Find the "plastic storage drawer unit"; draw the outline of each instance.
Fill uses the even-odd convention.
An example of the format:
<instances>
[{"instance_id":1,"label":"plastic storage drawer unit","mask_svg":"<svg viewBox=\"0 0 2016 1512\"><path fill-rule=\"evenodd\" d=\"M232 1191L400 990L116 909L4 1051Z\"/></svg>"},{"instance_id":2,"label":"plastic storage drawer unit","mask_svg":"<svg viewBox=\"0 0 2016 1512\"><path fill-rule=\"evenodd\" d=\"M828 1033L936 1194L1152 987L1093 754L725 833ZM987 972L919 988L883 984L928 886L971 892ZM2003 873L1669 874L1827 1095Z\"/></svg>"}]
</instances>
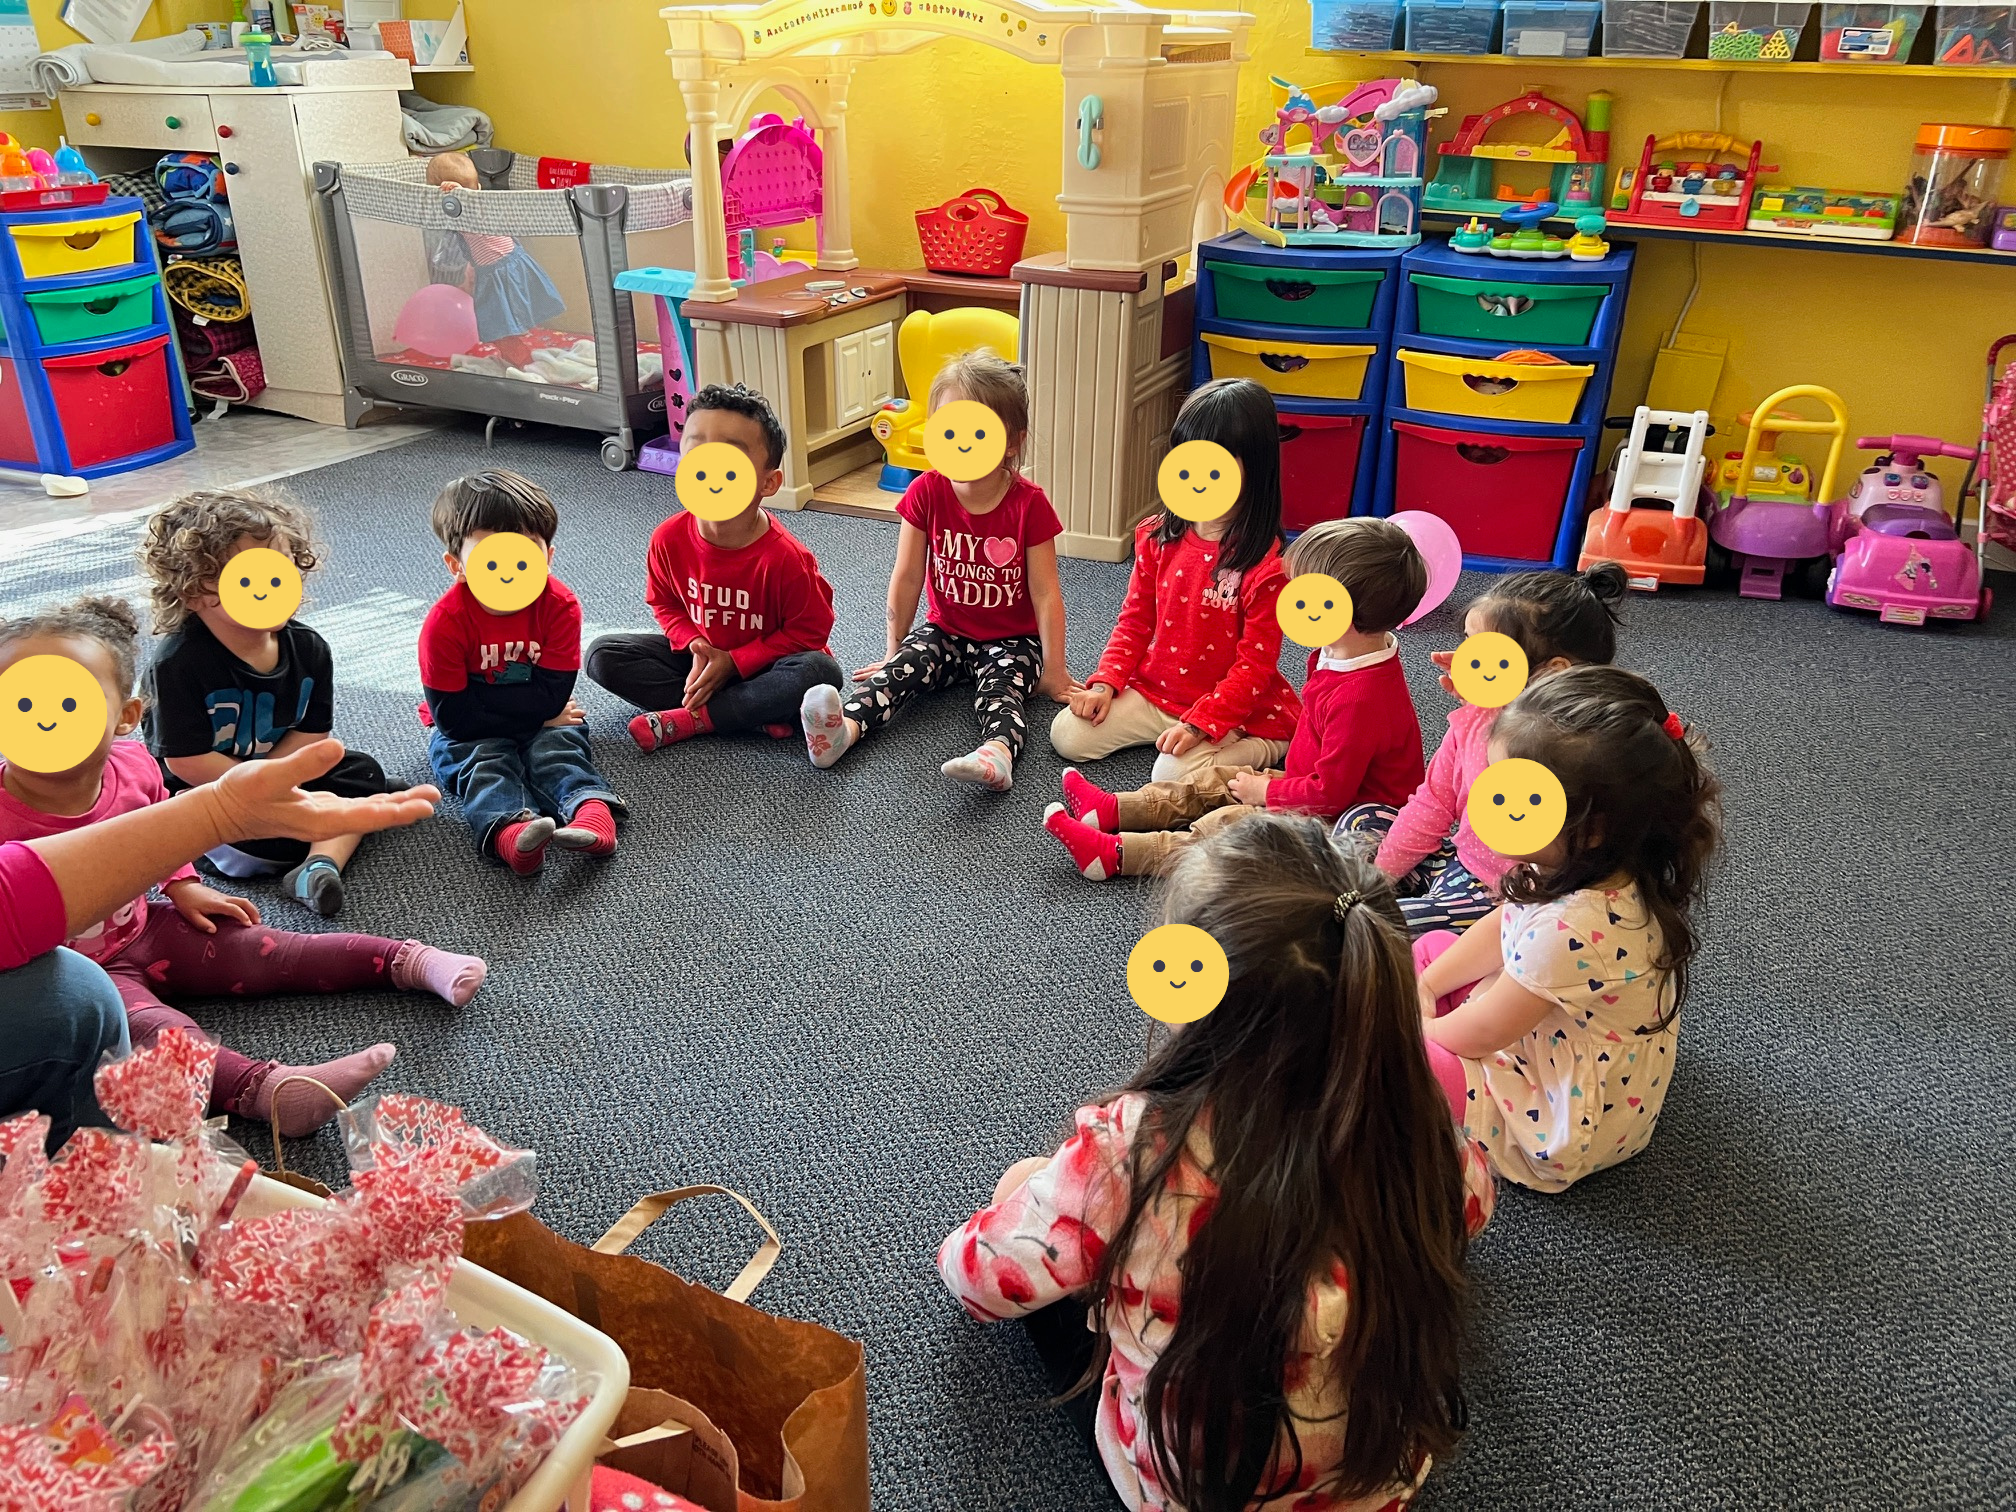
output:
<instances>
[{"instance_id":1,"label":"plastic storage drawer unit","mask_svg":"<svg viewBox=\"0 0 2016 1512\"><path fill-rule=\"evenodd\" d=\"M76 355L42 359L57 415L75 469L91 468L177 441L176 407L182 401L166 352L168 337L158 336L132 345Z\"/></svg>"},{"instance_id":2,"label":"plastic storage drawer unit","mask_svg":"<svg viewBox=\"0 0 2016 1512\"><path fill-rule=\"evenodd\" d=\"M1715 60L1782 62L1793 62L1805 24L1813 8L1810 3L1781 3L1777 0L1711 0L1707 56Z\"/></svg>"},{"instance_id":3,"label":"plastic storage drawer unit","mask_svg":"<svg viewBox=\"0 0 2016 1512\"><path fill-rule=\"evenodd\" d=\"M1602 11L1601 0L1504 0L1501 51L1504 55L1522 56L1588 58L1596 27Z\"/></svg>"},{"instance_id":4,"label":"plastic storage drawer unit","mask_svg":"<svg viewBox=\"0 0 2016 1512\"><path fill-rule=\"evenodd\" d=\"M1288 267L1207 259L1217 315L1223 319L1340 330L1367 327L1385 271L1378 269Z\"/></svg>"},{"instance_id":5,"label":"plastic storage drawer unit","mask_svg":"<svg viewBox=\"0 0 2016 1512\"><path fill-rule=\"evenodd\" d=\"M1465 555L1544 563L1552 557L1582 441L1582 437L1506 435L1448 430L1397 420L1393 511L1421 510L1441 517L1455 530Z\"/></svg>"},{"instance_id":6,"label":"plastic storage drawer unit","mask_svg":"<svg viewBox=\"0 0 2016 1512\"><path fill-rule=\"evenodd\" d=\"M1701 0L1603 0L1603 31L1602 54L1607 57L1631 57L1677 59L1685 57L1692 32L1702 8Z\"/></svg>"},{"instance_id":7,"label":"plastic storage drawer unit","mask_svg":"<svg viewBox=\"0 0 2016 1512\"><path fill-rule=\"evenodd\" d=\"M1305 414L1285 411L1278 416L1282 435L1280 459L1284 530L1298 532L1326 520L1345 517L1351 513L1367 419L1364 415Z\"/></svg>"},{"instance_id":8,"label":"plastic storage drawer unit","mask_svg":"<svg viewBox=\"0 0 2016 1512\"><path fill-rule=\"evenodd\" d=\"M1538 423L1571 423L1587 382L1596 372L1595 366L1563 363L1530 364L1402 349L1396 355L1406 374L1406 407L1465 417Z\"/></svg>"},{"instance_id":9,"label":"plastic storage drawer unit","mask_svg":"<svg viewBox=\"0 0 2016 1512\"><path fill-rule=\"evenodd\" d=\"M1926 5L1852 4L1823 4L1820 9L1821 36L1818 56L1822 61L1903 63L1907 61L1927 12Z\"/></svg>"},{"instance_id":10,"label":"plastic storage drawer unit","mask_svg":"<svg viewBox=\"0 0 2016 1512\"><path fill-rule=\"evenodd\" d=\"M1419 329L1423 334L1473 340L1531 344L1578 346L1586 343L1611 286L1517 282L1512 278L1475 280L1416 273L1409 275L1416 295Z\"/></svg>"},{"instance_id":11,"label":"plastic storage drawer unit","mask_svg":"<svg viewBox=\"0 0 2016 1512\"><path fill-rule=\"evenodd\" d=\"M94 218L10 224L9 229L24 278L31 280L76 275L127 266L146 259L140 244L141 216L130 212Z\"/></svg>"},{"instance_id":12,"label":"plastic storage drawer unit","mask_svg":"<svg viewBox=\"0 0 2016 1512\"><path fill-rule=\"evenodd\" d=\"M1405 0L1407 52L1478 55L1491 53L1500 11L1499 0Z\"/></svg>"},{"instance_id":13,"label":"plastic storage drawer unit","mask_svg":"<svg viewBox=\"0 0 2016 1512\"><path fill-rule=\"evenodd\" d=\"M149 274L134 278L79 287L27 292L24 297L35 319L40 340L48 346L92 340L105 341L155 325L157 277Z\"/></svg>"},{"instance_id":14,"label":"plastic storage drawer unit","mask_svg":"<svg viewBox=\"0 0 2016 1512\"><path fill-rule=\"evenodd\" d=\"M1393 47L1401 11L1400 0L1312 0L1312 46L1318 49L1344 51L1384 51Z\"/></svg>"},{"instance_id":15,"label":"plastic storage drawer unit","mask_svg":"<svg viewBox=\"0 0 2016 1512\"><path fill-rule=\"evenodd\" d=\"M2016 59L2016 5L1961 5L1935 4L1932 19L1936 32L1933 57L1936 65L1948 67L2008 66Z\"/></svg>"},{"instance_id":16,"label":"plastic storage drawer unit","mask_svg":"<svg viewBox=\"0 0 2016 1512\"><path fill-rule=\"evenodd\" d=\"M1355 401L1361 396L1369 360L1378 350L1374 345L1270 341L1202 331L1201 338L1209 347L1212 377L1251 379L1278 396Z\"/></svg>"}]
</instances>

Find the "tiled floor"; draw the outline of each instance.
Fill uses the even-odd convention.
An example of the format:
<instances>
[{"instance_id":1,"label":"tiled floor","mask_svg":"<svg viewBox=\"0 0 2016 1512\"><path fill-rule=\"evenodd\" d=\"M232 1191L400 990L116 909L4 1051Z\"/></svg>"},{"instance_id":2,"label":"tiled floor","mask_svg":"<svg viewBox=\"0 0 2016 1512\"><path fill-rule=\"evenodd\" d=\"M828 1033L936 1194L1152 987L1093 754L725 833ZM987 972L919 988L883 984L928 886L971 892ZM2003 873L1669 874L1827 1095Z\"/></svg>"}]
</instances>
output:
<instances>
[{"instance_id":1,"label":"tiled floor","mask_svg":"<svg viewBox=\"0 0 2016 1512\"><path fill-rule=\"evenodd\" d=\"M0 557L131 517L193 488L246 486L296 474L408 442L434 430L432 421L397 421L371 424L354 431L242 408L217 419L205 419L195 426L196 450L168 462L98 480L83 497L51 498L33 483L0 480Z\"/></svg>"}]
</instances>

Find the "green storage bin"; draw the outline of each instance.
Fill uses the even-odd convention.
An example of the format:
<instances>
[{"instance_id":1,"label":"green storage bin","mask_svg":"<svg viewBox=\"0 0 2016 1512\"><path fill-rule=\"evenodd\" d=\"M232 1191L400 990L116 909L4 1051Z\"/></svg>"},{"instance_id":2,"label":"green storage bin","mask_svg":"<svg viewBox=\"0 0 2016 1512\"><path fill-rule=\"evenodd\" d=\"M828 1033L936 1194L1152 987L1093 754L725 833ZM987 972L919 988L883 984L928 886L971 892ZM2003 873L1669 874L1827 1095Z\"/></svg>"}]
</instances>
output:
<instances>
[{"instance_id":1,"label":"green storage bin","mask_svg":"<svg viewBox=\"0 0 2016 1512\"><path fill-rule=\"evenodd\" d=\"M1475 280L1411 273L1418 301L1418 328L1423 334L1489 341L1503 340L1508 347L1537 344L1578 346L1586 344L1609 286L1518 282L1514 280Z\"/></svg>"},{"instance_id":2,"label":"green storage bin","mask_svg":"<svg viewBox=\"0 0 2016 1512\"><path fill-rule=\"evenodd\" d=\"M42 344L51 345L113 338L146 328L154 323L156 277L152 274L118 281L75 288L26 293L25 298L33 314Z\"/></svg>"},{"instance_id":3,"label":"green storage bin","mask_svg":"<svg viewBox=\"0 0 2016 1512\"><path fill-rule=\"evenodd\" d=\"M1323 269L1209 261L1205 264L1213 279L1217 316L1226 319L1289 326L1337 329L1357 329L1367 327L1384 271L1379 269Z\"/></svg>"}]
</instances>

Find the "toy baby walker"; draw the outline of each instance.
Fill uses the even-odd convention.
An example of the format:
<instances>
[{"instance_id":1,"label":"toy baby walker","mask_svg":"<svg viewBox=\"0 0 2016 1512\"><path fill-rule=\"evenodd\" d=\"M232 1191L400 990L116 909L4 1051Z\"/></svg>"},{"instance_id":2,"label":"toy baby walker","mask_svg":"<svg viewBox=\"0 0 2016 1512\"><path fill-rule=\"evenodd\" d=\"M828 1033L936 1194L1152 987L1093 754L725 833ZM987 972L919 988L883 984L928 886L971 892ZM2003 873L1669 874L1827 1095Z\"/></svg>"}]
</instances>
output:
<instances>
[{"instance_id":1,"label":"toy baby walker","mask_svg":"<svg viewBox=\"0 0 2016 1512\"><path fill-rule=\"evenodd\" d=\"M1780 450L1778 439L1782 431L1792 427L1777 422L1793 422L1802 418L1792 411L1770 412L1760 408L1742 412L1737 420L1755 433L1756 446L1726 453L1716 476L1715 492L1725 501L1740 493L1750 498L1804 504L1812 501L1814 476L1799 456Z\"/></svg>"},{"instance_id":2,"label":"toy baby walker","mask_svg":"<svg viewBox=\"0 0 2016 1512\"><path fill-rule=\"evenodd\" d=\"M1233 175L1226 188L1225 206L1235 224L1269 244L1405 248L1419 243L1426 121L1438 92L1410 80L1384 79L1358 85L1334 104L1319 106L1303 89L1275 78L1276 92L1286 92L1273 124L1259 133L1268 155ZM1257 193L1263 205L1255 216L1248 202Z\"/></svg>"},{"instance_id":3,"label":"toy baby walker","mask_svg":"<svg viewBox=\"0 0 2016 1512\"><path fill-rule=\"evenodd\" d=\"M1559 208L1549 213L1575 216L1602 208L1612 95L1600 90L1589 96L1586 121L1532 87L1520 97L1465 119L1454 138L1437 146L1438 169L1422 200L1427 209L1456 214L1491 215L1516 205L1549 202ZM1489 140L1492 130L1502 124L1533 119L1555 122L1559 129L1546 141ZM1530 164L1546 170L1545 185L1520 187L1501 179L1500 174Z\"/></svg>"},{"instance_id":4,"label":"toy baby walker","mask_svg":"<svg viewBox=\"0 0 2016 1512\"><path fill-rule=\"evenodd\" d=\"M1705 442L1712 430L1707 413L1657 411L1639 405L1630 423L1630 434L1613 461L1608 505L1590 517L1578 566L1583 571L1598 561L1612 560L1624 567L1631 587L1652 592L1664 584L1699 585L1704 579L1708 540L1702 510L1713 505L1715 495L1704 486Z\"/></svg>"},{"instance_id":5,"label":"toy baby walker","mask_svg":"<svg viewBox=\"0 0 2016 1512\"><path fill-rule=\"evenodd\" d=\"M1859 437L1857 447L1883 453L1859 478L1848 499L1833 507L1839 554L1827 588L1827 601L1834 606L1875 611L1885 623L1923 625L1928 618L1970 620L1987 614L1991 592L1982 586L1975 551L1960 538L1959 521L1946 515L1940 479L1922 466L1925 457L1945 457L1974 462L1975 450L1923 435Z\"/></svg>"},{"instance_id":6,"label":"toy baby walker","mask_svg":"<svg viewBox=\"0 0 2016 1512\"><path fill-rule=\"evenodd\" d=\"M1708 524L1710 541L1731 559L1743 597L1781 599L1789 573L1796 573L1798 585L1813 591L1818 570L1829 558L1839 531L1830 505L1847 433L1845 405L1834 392L1814 385L1795 385L1776 392L1754 411L1738 470L1738 492L1715 506ZM1828 451L1819 481L1818 504L1764 494L1749 487L1762 438L1783 433L1828 436ZM1829 411L1827 420L1807 418L1777 408L1787 400L1815 399ZM1769 431L1762 429L1756 415L1768 420Z\"/></svg>"},{"instance_id":7,"label":"toy baby walker","mask_svg":"<svg viewBox=\"0 0 2016 1512\"><path fill-rule=\"evenodd\" d=\"M1747 143L1718 131L1688 131L1661 138L1647 136L1637 168L1621 171L1611 203L1611 224L1736 231L1746 229L1759 174L1780 171L1773 165L1761 164L1762 141Z\"/></svg>"}]
</instances>

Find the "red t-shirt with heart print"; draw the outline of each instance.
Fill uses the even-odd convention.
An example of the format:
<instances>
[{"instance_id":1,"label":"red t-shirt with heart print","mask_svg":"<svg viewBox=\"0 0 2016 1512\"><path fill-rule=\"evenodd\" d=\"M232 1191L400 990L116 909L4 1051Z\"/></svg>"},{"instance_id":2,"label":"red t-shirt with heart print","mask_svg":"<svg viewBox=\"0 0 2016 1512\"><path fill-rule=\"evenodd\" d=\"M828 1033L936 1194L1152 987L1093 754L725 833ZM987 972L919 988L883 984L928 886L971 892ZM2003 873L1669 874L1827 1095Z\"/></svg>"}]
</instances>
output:
<instances>
[{"instance_id":1,"label":"red t-shirt with heart print","mask_svg":"<svg viewBox=\"0 0 2016 1512\"><path fill-rule=\"evenodd\" d=\"M927 620L950 634L981 642L1039 635L1039 626L1027 585L1027 552L1062 534L1062 523L1042 490L1022 477L1014 478L999 505L982 515L970 514L960 502L951 481L936 471L925 471L909 487L896 507L900 517L924 533L928 543L926 580Z\"/></svg>"}]
</instances>

